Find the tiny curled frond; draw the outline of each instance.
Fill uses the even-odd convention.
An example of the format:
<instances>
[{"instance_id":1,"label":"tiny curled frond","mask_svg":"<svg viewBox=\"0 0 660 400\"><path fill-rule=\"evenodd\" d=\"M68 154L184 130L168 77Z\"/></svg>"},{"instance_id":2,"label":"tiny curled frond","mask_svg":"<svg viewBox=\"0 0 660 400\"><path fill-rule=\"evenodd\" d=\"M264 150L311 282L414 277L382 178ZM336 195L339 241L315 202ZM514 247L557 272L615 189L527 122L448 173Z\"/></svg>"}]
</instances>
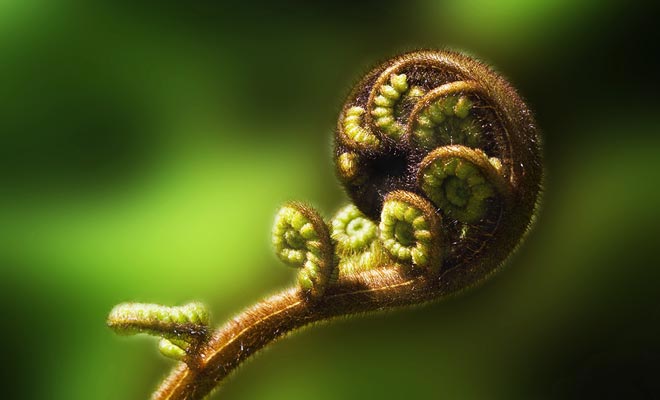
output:
<instances>
[{"instance_id":1,"label":"tiny curled frond","mask_svg":"<svg viewBox=\"0 0 660 400\"><path fill-rule=\"evenodd\" d=\"M441 218L436 212L432 204L427 200L413 193L402 191L394 191L386 196L382 210L380 226L382 243L385 248L394 259L404 264L419 268L424 268L434 273L440 269L442 261L443 239L441 228Z\"/></svg>"},{"instance_id":2,"label":"tiny curled frond","mask_svg":"<svg viewBox=\"0 0 660 400\"><path fill-rule=\"evenodd\" d=\"M166 356L183 361L152 395L154 400L200 400L221 383L241 362L287 333L312 323L354 314L424 303L460 292L479 283L498 269L523 240L537 212L543 173L539 133L527 106L509 83L483 63L458 53L434 50L411 52L386 61L369 72L348 95L337 120L334 157L337 176L353 202L338 211L328 223L311 207L297 202L285 204L276 215L271 237L276 255L284 264L298 269L296 286L261 301L209 334L207 311L196 302L179 308L129 303L117 306L111 313L107 324L120 334L147 333L161 337L159 349Z\"/></svg>"},{"instance_id":3,"label":"tiny curled frond","mask_svg":"<svg viewBox=\"0 0 660 400\"><path fill-rule=\"evenodd\" d=\"M332 231L331 236L336 244L336 256L339 260L338 269L340 275L346 275L368 270L383 264L387 257L379 238L379 227L369 219L354 205L350 204L342 208L334 217L331 224Z\"/></svg>"},{"instance_id":4,"label":"tiny curled frond","mask_svg":"<svg viewBox=\"0 0 660 400\"><path fill-rule=\"evenodd\" d=\"M370 247L378 237L377 225L362 214L357 207L351 204L341 209L332 220L332 230L331 237L337 244L338 253L344 256L360 252Z\"/></svg>"},{"instance_id":5,"label":"tiny curled frond","mask_svg":"<svg viewBox=\"0 0 660 400\"><path fill-rule=\"evenodd\" d=\"M505 200L508 195L508 187L498 171L500 164L498 159L494 158L489 159L481 150L456 145L440 147L431 152L422 160L418 176L418 180L423 192L443 212L459 221L469 223L476 223L486 215L489 200L501 195Z\"/></svg>"},{"instance_id":6,"label":"tiny curled frond","mask_svg":"<svg viewBox=\"0 0 660 400\"><path fill-rule=\"evenodd\" d=\"M179 307L168 307L155 304L133 303L123 303L114 307L108 316L107 325L117 333L123 335L132 335L140 333L144 333L160 337L159 349L163 355L182 361L186 356L188 351L197 346L208 337L208 328L210 319L208 310L202 303L193 302Z\"/></svg>"},{"instance_id":7,"label":"tiny curled frond","mask_svg":"<svg viewBox=\"0 0 660 400\"><path fill-rule=\"evenodd\" d=\"M327 286L336 280L336 267L333 244L330 238L329 230L322 218L315 210L301 203L290 203L280 209L276 217L273 229L272 238L276 253L283 262L291 266L300 268L298 275L298 283L303 290L315 298L321 297Z\"/></svg>"}]
</instances>

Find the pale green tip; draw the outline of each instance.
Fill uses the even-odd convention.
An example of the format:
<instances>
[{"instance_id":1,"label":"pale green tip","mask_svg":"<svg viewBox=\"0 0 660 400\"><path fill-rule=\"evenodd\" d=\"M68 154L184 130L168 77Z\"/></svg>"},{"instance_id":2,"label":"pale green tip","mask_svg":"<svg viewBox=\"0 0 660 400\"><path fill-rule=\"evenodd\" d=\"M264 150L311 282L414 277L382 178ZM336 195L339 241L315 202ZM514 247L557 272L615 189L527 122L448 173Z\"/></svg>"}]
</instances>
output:
<instances>
[{"instance_id":1,"label":"pale green tip","mask_svg":"<svg viewBox=\"0 0 660 400\"><path fill-rule=\"evenodd\" d=\"M157 336L172 338L183 337L191 339L198 336L207 329L210 320L208 310L202 303L194 302L178 307L169 307L156 304L134 303L123 303L114 307L108 316L107 323L109 327L119 334L130 335L140 333L145 333Z\"/></svg>"},{"instance_id":2,"label":"pale green tip","mask_svg":"<svg viewBox=\"0 0 660 400\"><path fill-rule=\"evenodd\" d=\"M185 350L177 345L173 343L169 340L164 338L159 341L158 348L162 355L172 359L180 361L184 359L187 354Z\"/></svg>"}]
</instances>

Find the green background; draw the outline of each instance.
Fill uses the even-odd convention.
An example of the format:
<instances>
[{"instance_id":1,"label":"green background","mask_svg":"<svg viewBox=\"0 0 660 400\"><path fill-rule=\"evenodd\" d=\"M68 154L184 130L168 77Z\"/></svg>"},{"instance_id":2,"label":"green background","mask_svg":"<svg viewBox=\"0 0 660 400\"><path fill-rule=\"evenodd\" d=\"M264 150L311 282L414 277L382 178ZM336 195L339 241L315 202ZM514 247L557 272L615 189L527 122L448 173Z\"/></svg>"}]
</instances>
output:
<instances>
[{"instance_id":1,"label":"green background","mask_svg":"<svg viewBox=\"0 0 660 400\"><path fill-rule=\"evenodd\" d=\"M0 4L0 303L4 367L3 399L145 399L174 363L158 355L153 337L119 338L105 327L105 317L114 304L127 300L177 305L193 299L207 302L217 325L262 297L290 285L294 275L273 256L268 240L275 210L286 200L307 200L329 216L346 201L331 165L331 136L340 104L351 86L371 65L407 49L451 47L477 55L507 76L529 102L544 132L547 175L543 208L535 230L507 268L484 286L457 298L419 308L340 321L307 329L279 342L243 366L213 398L240 399L474 399L657 398L660 388L660 301L658 259L660 183L656 10L628 1L474 0L272 5L109 1L3 0Z\"/></svg>"}]
</instances>

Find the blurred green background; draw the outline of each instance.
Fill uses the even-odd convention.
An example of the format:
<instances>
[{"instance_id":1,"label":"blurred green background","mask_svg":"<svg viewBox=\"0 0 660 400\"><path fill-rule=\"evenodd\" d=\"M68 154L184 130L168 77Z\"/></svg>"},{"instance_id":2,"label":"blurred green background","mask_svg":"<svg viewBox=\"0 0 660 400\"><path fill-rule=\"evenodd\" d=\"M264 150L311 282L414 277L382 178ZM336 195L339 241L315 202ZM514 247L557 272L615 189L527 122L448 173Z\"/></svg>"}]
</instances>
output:
<instances>
[{"instance_id":1,"label":"blurred green background","mask_svg":"<svg viewBox=\"0 0 660 400\"><path fill-rule=\"evenodd\" d=\"M422 47L463 49L484 59L510 78L534 110L545 135L547 178L543 209L535 230L508 268L484 286L455 299L415 309L346 320L308 329L280 342L241 368L213 399L548 399L597 398L656 399L660 394L660 276L657 253L660 217L660 154L656 9L628 1L470 0L268 5L240 2L234 5L178 2L4 0L0 2L0 305L5 366L3 399L145 399L173 364L157 354L155 338L119 338L105 327L105 318L112 305L128 300L172 304L201 299L210 305L216 325L260 298L290 284L294 274L275 260L268 243L272 219L280 203L293 199L310 201L329 216L347 200L335 180L330 159L332 131L341 102L354 81L374 63L400 52Z\"/></svg>"}]
</instances>

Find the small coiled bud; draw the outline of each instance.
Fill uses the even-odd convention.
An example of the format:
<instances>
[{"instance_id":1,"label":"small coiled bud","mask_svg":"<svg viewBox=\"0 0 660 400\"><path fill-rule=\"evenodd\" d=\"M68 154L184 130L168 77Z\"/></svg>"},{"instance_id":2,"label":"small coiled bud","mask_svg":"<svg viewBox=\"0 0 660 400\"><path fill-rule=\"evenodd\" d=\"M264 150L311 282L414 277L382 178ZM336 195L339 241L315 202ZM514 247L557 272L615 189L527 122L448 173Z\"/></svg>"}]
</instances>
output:
<instances>
[{"instance_id":1,"label":"small coiled bud","mask_svg":"<svg viewBox=\"0 0 660 400\"><path fill-rule=\"evenodd\" d=\"M272 234L272 240L277 256L286 264L300 269L298 276L298 283L302 290L307 293L313 298L317 298L321 296L329 284L336 280L337 274L336 264L334 258L334 247L330 237L329 229L319 214L313 209L301 203L294 202L282 207L276 216Z\"/></svg>"},{"instance_id":2,"label":"small coiled bud","mask_svg":"<svg viewBox=\"0 0 660 400\"><path fill-rule=\"evenodd\" d=\"M347 205L338 212L333 219L331 225L332 231L331 236L336 244L336 251L339 262L338 267L340 274L349 274L375 268L380 265L386 258L379 240L379 230L377 225L361 213L358 208L353 205Z\"/></svg>"},{"instance_id":3,"label":"small coiled bud","mask_svg":"<svg viewBox=\"0 0 660 400\"><path fill-rule=\"evenodd\" d=\"M337 244L337 252L342 255L347 255L365 250L378 238L378 229L377 225L363 215L358 208L351 204L341 209L332 220L332 232L331 237Z\"/></svg>"},{"instance_id":4,"label":"small coiled bud","mask_svg":"<svg viewBox=\"0 0 660 400\"><path fill-rule=\"evenodd\" d=\"M493 200L497 196L508 196L508 189L496 166L500 162L496 159L490 160L482 151L463 146L443 146L428 154L421 164L418 177L419 183L423 191L444 214L459 221L469 223L476 223L486 215L489 200Z\"/></svg>"},{"instance_id":5,"label":"small coiled bud","mask_svg":"<svg viewBox=\"0 0 660 400\"><path fill-rule=\"evenodd\" d=\"M478 90L475 81L459 81L442 85L422 97L412 110L410 116L406 139L414 145L428 150L445 145L459 144L475 148L481 145L482 139L482 129L476 116L475 104L478 104L478 98L474 97Z\"/></svg>"},{"instance_id":6,"label":"small coiled bud","mask_svg":"<svg viewBox=\"0 0 660 400\"><path fill-rule=\"evenodd\" d=\"M380 234L383 245L392 258L406 266L422 268L434 273L440 269L442 261L442 240L441 219L430 202L422 197L410 192L400 191L393 191L386 196L382 211L380 222Z\"/></svg>"}]
</instances>

